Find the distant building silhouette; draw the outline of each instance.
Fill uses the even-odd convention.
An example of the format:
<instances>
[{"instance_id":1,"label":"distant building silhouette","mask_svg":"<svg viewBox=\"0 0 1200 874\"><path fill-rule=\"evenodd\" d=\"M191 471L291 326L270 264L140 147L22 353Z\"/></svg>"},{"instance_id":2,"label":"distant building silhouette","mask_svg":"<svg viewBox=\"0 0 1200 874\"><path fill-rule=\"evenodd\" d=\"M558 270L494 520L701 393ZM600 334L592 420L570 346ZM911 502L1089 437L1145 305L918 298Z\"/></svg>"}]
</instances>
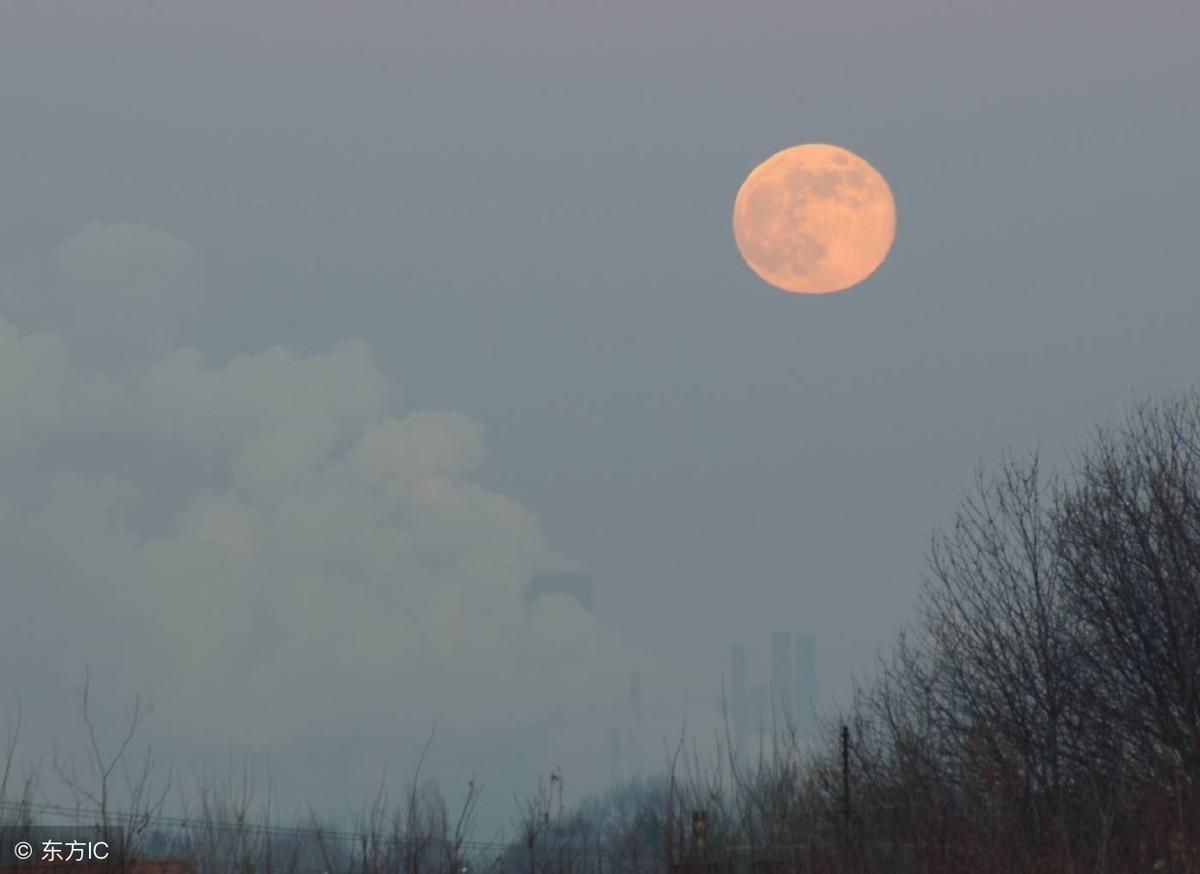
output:
<instances>
[{"instance_id":1,"label":"distant building silhouette","mask_svg":"<svg viewBox=\"0 0 1200 874\"><path fill-rule=\"evenodd\" d=\"M628 769L630 778L640 776L642 772L642 756L643 714L640 675L636 670L629 674L629 699L632 721L627 731L627 751Z\"/></svg>"},{"instance_id":2,"label":"distant building silhouette","mask_svg":"<svg viewBox=\"0 0 1200 874\"><path fill-rule=\"evenodd\" d=\"M613 787L620 785L623 776L621 768L621 748L620 731L618 727L610 725L609 732L610 781Z\"/></svg>"},{"instance_id":3,"label":"distant building silhouette","mask_svg":"<svg viewBox=\"0 0 1200 874\"><path fill-rule=\"evenodd\" d=\"M750 730L749 721L749 706L747 682L746 646L738 642L732 646L732 664L730 709L733 728L735 750L739 755L744 754L747 734Z\"/></svg>"},{"instance_id":4,"label":"distant building silhouette","mask_svg":"<svg viewBox=\"0 0 1200 874\"><path fill-rule=\"evenodd\" d=\"M769 730L768 694L766 685L760 683L750 684L750 706L752 731Z\"/></svg>"},{"instance_id":5,"label":"distant building silhouette","mask_svg":"<svg viewBox=\"0 0 1200 874\"><path fill-rule=\"evenodd\" d=\"M593 610L592 579L591 574L581 573L549 573L545 574L536 574L531 577L524 591L525 604L530 605L542 597L555 594L567 595L573 598L588 611Z\"/></svg>"},{"instance_id":6,"label":"distant building silhouette","mask_svg":"<svg viewBox=\"0 0 1200 874\"><path fill-rule=\"evenodd\" d=\"M770 706L773 710L772 717L778 721L780 729L789 727L795 717L795 709L793 705L795 686L793 668L793 657L791 635L786 632L775 632L771 638Z\"/></svg>"},{"instance_id":7,"label":"distant building silhouette","mask_svg":"<svg viewBox=\"0 0 1200 874\"><path fill-rule=\"evenodd\" d=\"M796 718L798 731L802 737L815 737L817 724L816 711L816 677L815 654L815 635L810 632L796 634Z\"/></svg>"}]
</instances>

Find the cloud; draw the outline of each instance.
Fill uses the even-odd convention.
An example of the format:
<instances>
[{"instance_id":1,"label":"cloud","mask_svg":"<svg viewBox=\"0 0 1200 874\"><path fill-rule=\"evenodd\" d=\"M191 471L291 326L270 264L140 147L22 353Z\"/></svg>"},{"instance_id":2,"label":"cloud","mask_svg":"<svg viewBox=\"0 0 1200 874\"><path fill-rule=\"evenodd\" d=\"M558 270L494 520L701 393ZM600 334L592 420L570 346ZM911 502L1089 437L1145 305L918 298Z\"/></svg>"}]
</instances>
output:
<instances>
[{"instance_id":1,"label":"cloud","mask_svg":"<svg viewBox=\"0 0 1200 874\"><path fill-rule=\"evenodd\" d=\"M596 722L596 708L623 698L629 672L638 669L647 688L666 688L676 681L667 665L628 646L614 630L567 598L547 598L527 608L521 592L531 573L564 566L529 511L476 481L486 451L483 428L460 412L401 409L397 391L363 342L347 341L312 355L275 347L215 364L193 349L176 349L137 370L115 376L73 368L61 336L21 334L0 320L0 445L38 433L68 433L76 445L102 430L128 446L154 446L159 464L131 462L106 470L106 455L59 457L49 441L40 479L27 488L0 490L0 576L13 582L8 608L0 616L0 662L39 665L24 682L78 676L84 661L106 680L114 700L138 692L154 703L159 727L172 736L270 745L310 735L424 737L431 725L472 726L519 740L532 729L552 725L563 743L601 751L607 724ZM12 458L0 452L0 472Z\"/></svg>"},{"instance_id":2,"label":"cloud","mask_svg":"<svg viewBox=\"0 0 1200 874\"><path fill-rule=\"evenodd\" d=\"M92 221L64 240L54 253L52 282L45 293L34 295L10 294L5 306L25 324L33 324L62 335L80 360L109 367L143 366L146 361L162 355L176 344L185 314L191 312L202 286L201 257L190 243L165 231L136 223L107 223Z\"/></svg>"},{"instance_id":3,"label":"cloud","mask_svg":"<svg viewBox=\"0 0 1200 874\"><path fill-rule=\"evenodd\" d=\"M117 393L117 387L104 376L79 372L72 364L62 337L52 333L20 334L15 326L0 316L0 450L19 441L33 439L84 411L111 406Z\"/></svg>"},{"instance_id":4,"label":"cloud","mask_svg":"<svg viewBox=\"0 0 1200 874\"><path fill-rule=\"evenodd\" d=\"M276 448L290 440L313 445L331 444L383 417L394 403L392 385L377 368L365 343L346 340L327 352L299 356L280 346L251 355L240 356L219 367L208 367L203 354L193 349L178 349L146 367L138 382L138 408L146 425L185 445L221 452L250 449L273 431Z\"/></svg>"},{"instance_id":5,"label":"cloud","mask_svg":"<svg viewBox=\"0 0 1200 874\"><path fill-rule=\"evenodd\" d=\"M198 281L199 260L195 251L189 243L164 231L133 223L104 223L93 221L62 242L56 254L56 267L60 278L89 290L105 306L123 310L138 308L168 309L186 302L193 292Z\"/></svg>"}]
</instances>

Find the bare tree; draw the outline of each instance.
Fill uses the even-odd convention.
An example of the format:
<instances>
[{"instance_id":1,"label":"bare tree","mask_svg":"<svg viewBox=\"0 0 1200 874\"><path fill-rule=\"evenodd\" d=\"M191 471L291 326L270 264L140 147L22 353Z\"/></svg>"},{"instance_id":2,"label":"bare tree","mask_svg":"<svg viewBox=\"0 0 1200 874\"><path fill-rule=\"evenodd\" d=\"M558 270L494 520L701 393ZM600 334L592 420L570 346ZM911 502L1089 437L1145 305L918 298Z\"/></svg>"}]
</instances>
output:
<instances>
[{"instance_id":1,"label":"bare tree","mask_svg":"<svg viewBox=\"0 0 1200 874\"><path fill-rule=\"evenodd\" d=\"M943 738L956 740L957 772L966 780L1014 784L1027 825L1034 827L1059 815L1068 791L1069 758L1081 677L1078 647L1066 602L1053 510L1057 484L1042 475L1037 457L1024 462L1007 459L994 476L978 475L974 491L963 500L950 530L934 537L929 559L933 577L925 593L923 624L930 648L928 702Z\"/></svg>"},{"instance_id":2,"label":"bare tree","mask_svg":"<svg viewBox=\"0 0 1200 874\"><path fill-rule=\"evenodd\" d=\"M1194 798L1196 781L1200 779L1200 392L1193 392L1139 405L1121 425L1100 428L1093 443L1079 454L1080 485L1063 500L1059 522L1072 612L1078 617L1087 646L1081 649L1093 674L1105 678L1094 702L1098 722L1107 728L1105 751L1109 772L1119 770L1121 778L1152 786L1171 785L1182 802L1185 795Z\"/></svg>"},{"instance_id":3,"label":"bare tree","mask_svg":"<svg viewBox=\"0 0 1200 874\"><path fill-rule=\"evenodd\" d=\"M16 755L23 722L23 711L19 697L16 702L15 716L6 715L6 736L3 751L3 765L0 769L0 827L28 828L34 824L33 805L37 787L37 768L29 769L20 782L20 789L15 797L10 797L10 785L15 776Z\"/></svg>"},{"instance_id":4,"label":"bare tree","mask_svg":"<svg viewBox=\"0 0 1200 874\"><path fill-rule=\"evenodd\" d=\"M151 822L161 811L170 791L171 779L169 773L160 785L156 785L154 760L148 746L139 762L131 763L127 756L145 714L139 697L135 697L127 713L127 726L113 747L105 750L90 702L91 688L90 671L85 669L85 679L81 694L81 717L86 731L87 753L81 766L70 752L62 756L55 748L53 759L56 772L73 797L77 815L93 817L95 826L104 839L120 847L126 858L136 854L140 842ZM124 788L123 812L113 806L114 794Z\"/></svg>"}]
</instances>

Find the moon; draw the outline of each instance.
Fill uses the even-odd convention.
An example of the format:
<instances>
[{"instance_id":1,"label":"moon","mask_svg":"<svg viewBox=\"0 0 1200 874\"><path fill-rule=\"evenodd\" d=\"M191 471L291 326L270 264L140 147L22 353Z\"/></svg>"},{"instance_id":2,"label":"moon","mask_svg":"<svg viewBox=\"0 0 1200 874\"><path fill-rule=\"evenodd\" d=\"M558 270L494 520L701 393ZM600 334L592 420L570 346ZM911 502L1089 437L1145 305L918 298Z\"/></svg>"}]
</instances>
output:
<instances>
[{"instance_id":1,"label":"moon","mask_svg":"<svg viewBox=\"0 0 1200 874\"><path fill-rule=\"evenodd\" d=\"M895 201L884 177L863 158L839 146L824 144L803 144L779 151L753 169L738 190L733 208L733 228L736 244L747 265L765 282L791 293L822 294L848 289L869 277L885 259L894 239L896 223Z\"/></svg>"}]
</instances>

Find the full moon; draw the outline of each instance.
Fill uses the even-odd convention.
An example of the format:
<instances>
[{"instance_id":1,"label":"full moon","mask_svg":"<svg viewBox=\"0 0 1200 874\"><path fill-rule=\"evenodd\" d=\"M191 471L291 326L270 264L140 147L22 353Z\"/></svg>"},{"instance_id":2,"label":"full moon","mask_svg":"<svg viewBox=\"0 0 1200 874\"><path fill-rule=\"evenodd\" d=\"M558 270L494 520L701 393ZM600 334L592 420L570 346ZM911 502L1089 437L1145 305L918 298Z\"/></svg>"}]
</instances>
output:
<instances>
[{"instance_id":1,"label":"full moon","mask_svg":"<svg viewBox=\"0 0 1200 874\"><path fill-rule=\"evenodd\" d=\"M841 147L825 144L804 144L777 152L752 170L736 194L733 213L733 229L737 247L749 267L767 283L793 293L820 294L843 290L862 282L885 260L894 238L896 222L894 199L884 177L864 159Z\"/></svg>"}]
</instances>

